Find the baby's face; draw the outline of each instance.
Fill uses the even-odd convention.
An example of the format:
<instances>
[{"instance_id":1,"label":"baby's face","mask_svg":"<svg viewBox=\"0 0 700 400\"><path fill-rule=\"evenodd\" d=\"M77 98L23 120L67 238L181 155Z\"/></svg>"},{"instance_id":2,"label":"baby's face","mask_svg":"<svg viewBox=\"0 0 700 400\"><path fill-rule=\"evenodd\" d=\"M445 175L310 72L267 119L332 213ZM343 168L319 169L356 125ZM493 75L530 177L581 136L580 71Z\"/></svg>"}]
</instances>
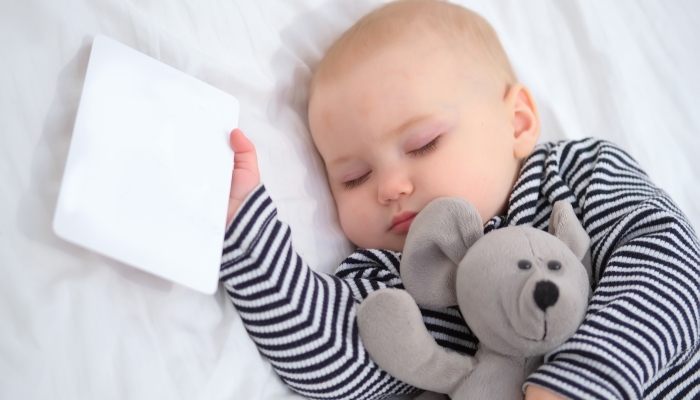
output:
<instances>
[{"instance_id":1,"label":"baby's face","mask_svg":"<svg viewBox=\"0 0 700 400\"><path fill-rule=\"evenodd\" d=\"M513 154L513 122L504 99L506 87L499 87L461 59L457 53L447 45L438 45L433 41L418 39L390 45L355 63L333 78L317 83L309 107L309 120L314 141L326 165L330 187L338 208L341 226L350 240L359 247L402 250L411 220L431 201L440 197L461 197L473 202L484 221L503 213L521 163Z\"/></svg>"}]
</instances>

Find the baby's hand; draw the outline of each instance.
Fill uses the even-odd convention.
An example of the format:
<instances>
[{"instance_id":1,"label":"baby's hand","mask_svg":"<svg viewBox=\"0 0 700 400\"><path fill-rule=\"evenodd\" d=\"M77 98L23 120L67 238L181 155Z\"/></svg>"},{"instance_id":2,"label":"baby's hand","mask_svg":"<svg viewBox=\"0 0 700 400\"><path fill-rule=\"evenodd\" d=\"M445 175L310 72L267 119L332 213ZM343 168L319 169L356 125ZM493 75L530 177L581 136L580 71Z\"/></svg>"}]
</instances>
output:
<instances>
[{"instance_id":1,"label":"baby's hand","mask_svg":"<svg viewBox=\"0 0 700 400\"><path fill-rule=\"evenodd\" d=\"M238 129L234 129L230 134L230 144L234 152L234 165L226 223L227 227L240 206L250 193L260 182L260 178L255 147L245 136L242 131Z\"/></svg>"}]
</instances>

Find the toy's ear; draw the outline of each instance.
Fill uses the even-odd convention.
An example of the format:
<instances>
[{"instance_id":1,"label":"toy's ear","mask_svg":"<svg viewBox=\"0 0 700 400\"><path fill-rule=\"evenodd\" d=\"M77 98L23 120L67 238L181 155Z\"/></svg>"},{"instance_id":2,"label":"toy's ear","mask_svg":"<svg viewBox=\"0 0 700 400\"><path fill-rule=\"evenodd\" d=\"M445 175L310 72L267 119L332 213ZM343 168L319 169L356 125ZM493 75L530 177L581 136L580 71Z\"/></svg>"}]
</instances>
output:
<instances>
[{"instance_id":1,"label":"toy's ear","mask_svg":"<svg viewBox=\"0 0 700 400\"><path fill-rule=\"evenodd\" d=\"M583 260L589 250L590 242L590 238L579 221L570 203L563 201L557 201L554 205L551 215L548 232L553 235L566 244L569 249L576 255L579 260Z\"/></svg>"},{"instance_id":2,"label":"toy's ear","mask_svg":"<svg viewBox=\"0 0 700 400\"><path fill-rule=\"evenodd\" d=\"M474 206L464 198L439 198L428 204L415 218L408 233L400 266L400 272L405 288L414 298L419 305L430 307L445 307L457 304L455 286L457 267L471 245L483 235L483 227L480 215Z\"/></svg>"}]
</instances>

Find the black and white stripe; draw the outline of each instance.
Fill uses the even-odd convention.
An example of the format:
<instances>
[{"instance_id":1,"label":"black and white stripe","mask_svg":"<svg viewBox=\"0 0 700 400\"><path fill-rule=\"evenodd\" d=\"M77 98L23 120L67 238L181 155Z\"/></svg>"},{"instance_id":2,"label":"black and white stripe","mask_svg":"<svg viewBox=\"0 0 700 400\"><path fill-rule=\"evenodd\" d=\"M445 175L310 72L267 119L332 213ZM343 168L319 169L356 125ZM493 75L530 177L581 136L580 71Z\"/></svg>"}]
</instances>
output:
<instances>
[{"instance_id":1,"label":"black and white stripe","mask_svg":"<svg viewBox=\"0 0 700 400\"><path fill-rule=\"evenodd\" d=\"M595 278L595 289L586 319L573 338L547 357L547 362L528 381L553 389L573 399L695 399L700 389L698 350L700 317L700 254L696 235L686 219L665 193L651 183L646 175L629 155L608 142L589 139L581 141L542 145L528 160L527 164L539 165L542 170L538 198L529 198L518 214L509 209L507 223L512 224L529 224L545 230L551 204L561 199L570 201L592 240L591 252ZM540 213L547 218L537 217Z\"/></svg>"},{"instance_id":2,"label":"black and white stripe","mask_svg":"<svg viewBox=\"0 0 700 400\"><path fill-rule=\"evenodd\" d=\"M260 350L270 361L279 375L292 389L309 398L340 399L375 399L391 394L413 392L414 388L389 376L372 362L360 342L354 318L358 301L353 297L381 287L389 287L401 283L381 270L371 275L376 284L352 285L338 277L314 273L292 249L289 228L276 219L276 210L262 185L251 194L237 214L226 235L220 278L239 313L250 335ZM392 265L387 252L366 252L347 261L358 266L363 262L381 260ZM364 282L370 279L358 277L350 281ZM393 277L399 275L393 270Z\"/></svg>"},{"instance_id":3,"label":"black and white stripe","mask_svg":"<svg viewBox=\"0 0 700 400\"><path fill-rule=\"evenodd\" d=\"M485 232L509 225L528 225L547 230L552 204L559 200L569 201L591 237L595 287L586 319L572 339L547 357L547 363L527 380L575 399L691 399L700 397L700 253L696 234L676 206L664 192L652 184L633 159L623 151L606 141L588 139L539 145L522 166L520 176L512 192L507 215L494 217L485 225ZM276 210L262 185L246 200L227 232L220 276L250 335L286 383L305 397L328 399L375 399L416 390L393 378L372 363L359 339L354 319L357 306L371 291L387 287L403 289L399 273L400 253L381 250L358 250L344 261L333 276L314 273L292 249L289 228L276 219ZM478 342L465 325L458 308L422 309L424 322L437 342L445 348L473 355Z\"/></svg>"}]
</instances>

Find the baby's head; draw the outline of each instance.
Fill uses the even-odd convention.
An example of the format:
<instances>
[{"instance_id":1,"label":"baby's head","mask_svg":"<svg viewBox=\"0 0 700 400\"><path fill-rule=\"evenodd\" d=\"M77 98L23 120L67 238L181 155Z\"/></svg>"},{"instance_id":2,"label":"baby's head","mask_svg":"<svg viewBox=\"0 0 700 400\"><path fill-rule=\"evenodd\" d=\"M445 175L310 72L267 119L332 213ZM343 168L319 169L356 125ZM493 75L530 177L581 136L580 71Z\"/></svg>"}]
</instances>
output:
<instances>
[{"instance_id":1,"label":"baby's head","mask_svg":"<svg viewBox=\"0 0 700 400\"><path fill-rule=\"evenodd\" d=\"M533 150L539 135L539 122L536 107L527 89L518 83L495 32L483 18L459 6L440 1L417 0L390 3L364 17L338 39L318 66L311 85L309 104L309 123L314 142L325 163L330 187L338 209L341 225L348 238L359 247L402 250L411 218L431 201L439 197L463 197L475 205L484 221L504 213L522 161Z\"/></svg>"}]
</instances>

